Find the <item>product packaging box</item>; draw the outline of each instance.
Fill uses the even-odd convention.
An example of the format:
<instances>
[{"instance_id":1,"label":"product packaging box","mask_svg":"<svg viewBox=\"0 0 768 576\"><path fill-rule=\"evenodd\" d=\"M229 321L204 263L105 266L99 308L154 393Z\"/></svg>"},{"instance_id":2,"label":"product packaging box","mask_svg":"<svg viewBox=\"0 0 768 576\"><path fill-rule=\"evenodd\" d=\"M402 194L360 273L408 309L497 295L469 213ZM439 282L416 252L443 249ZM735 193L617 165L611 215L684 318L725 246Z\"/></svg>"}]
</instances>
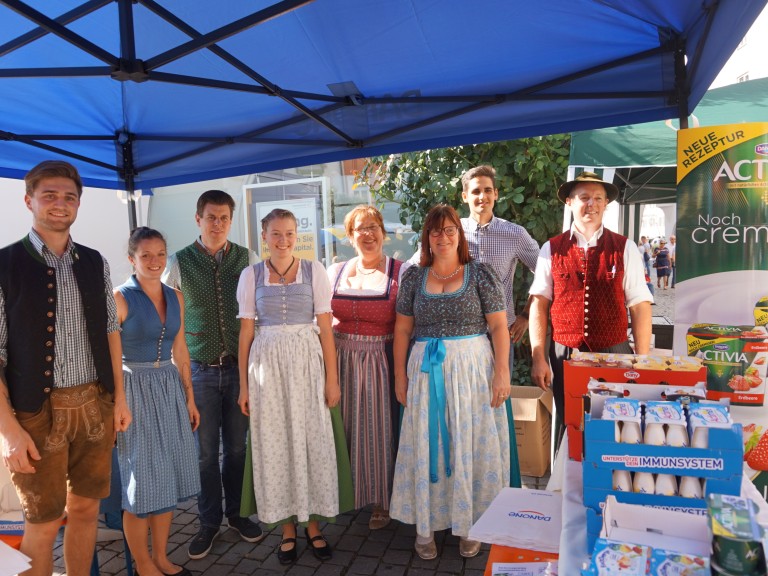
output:
<instances>
[{"instance_id":1,"label":"product packaging box","mask_svg":"<svg viewBox=\"0 0 768 576\"><path fill-rule=\"evenodd\" d=\"M639 443L633 444L614 441L615 422L610 420L594 419L589 415L585 415L585 453L584 464L592 463L601 468L647 472L654 474L672 474L678 476L692 476L708 479L726 479L736 476L740 480L743 470L743 460L742 429L740 424L734 423L728 428L708 428L708 448L698 448L687 446L678 447L665 445L657 446Z\"/></svg>"},{"instance_id":2,"label":"product packaging box","mask_svg":"<svg viewBox=\"0 0 768 576\"><path fill-rule=\"evenodd\" d=\"M544 391L538 387L530 386L512 386L510 397L513 409L515 430L521 474L536 477L542 477L548 472L550 462L551 427L553 398L551 390Z\"/></svg>"},{"instance_id":3,"label":"product packaging box","mask_svg":"<svg viewBox=\"0 0 768 576\"><path fill-rule=\"evenodd\" d=\"M700 382L705 382L707 378L706 368L701 365L700 360L695 362L682 361L675 357L638 356L614 354L604 356L612 358L610 363L585 359L586 353L564 363L564 396L565 410L564 421L568 431L568 454L571 459L581 461L583 448L584 396L587 392L587 386L591 378L612 383L647 384L659 385L662 390L669 386L693 386ZM592 354L597 357L602 355Z\"/></svg>"},{"instance_id":4,"label":"product packaging box","mask_svg":"<svg viewBox=\"0 0 768 576\"><path fill-rule=\"evenodd\" d=\"M0 534L7 535L19 535L23 534L24 526L24 519L21 505L14 487L11 481L10 474L4 466L0 463Z\"/></svg>"},{"instance_id":5,"label":"product packaging box","mask_svg":"<svg viewBox=\"0 0 768 576\"><path fill-rule=\"evenodd\" d=\"M766 370L768 366L768 334L764 326L734 326L714 324L694 324L687 330L686 341L689 355L701 358L707 369L707 379L708 397L712 399L729 398L733 405L762 406L765 398L766 380Z\"/></svg>"},{"instance_id":6,"label":"product packaging box","mask_svg":"<svg viewBox=\"0 0 768 576\"><path fill-rule=\"evenodd\" d=\"M590 415L585 416L585 458L583 464L583 492L584 504L587 508L587 531L590 544L597 538L604 506L608 498L613 498L620 503L638 505L677 511L696 516L706 516L706 495L713 493L738 495L741 491L743 450L738 441L742 434L740 424L735 424L730 428L710 428L707 448L660 446L615 442L615 422L610 420L592 419ZM621 471L629 477L642 472L658 481L661 475L674 478L682 490L683 478L692 483L700 493L698 497L686 497L679 495L665 495L652 489L648 493L618 490L616 471Z\"/></svg>"},{"instance_id":7,"label":"product packaging box","mask_svg":"<svg viewBox=\"0 0 768 576\"><path fill-rule=\"evenodd\" d=\"M661 548L687 554L705 556L709 554L710 539L706 515L695 515L680 511L661 509L650 510L644 507L620 502L612 496L608 496L604 510L601 537L609 539L635 543L656 548Z\"/></svg>"},{"instance_id":8,"label":"product packaging box","mask_svg":"<svg viewBox=\"0 0 768 576\"><path fill-rule=\"evenodd\" d=\"M25 522L21 512L10 513L0 514L0 535L15 535L19 536L23 535Z\"/></svg>"}]
</instances>

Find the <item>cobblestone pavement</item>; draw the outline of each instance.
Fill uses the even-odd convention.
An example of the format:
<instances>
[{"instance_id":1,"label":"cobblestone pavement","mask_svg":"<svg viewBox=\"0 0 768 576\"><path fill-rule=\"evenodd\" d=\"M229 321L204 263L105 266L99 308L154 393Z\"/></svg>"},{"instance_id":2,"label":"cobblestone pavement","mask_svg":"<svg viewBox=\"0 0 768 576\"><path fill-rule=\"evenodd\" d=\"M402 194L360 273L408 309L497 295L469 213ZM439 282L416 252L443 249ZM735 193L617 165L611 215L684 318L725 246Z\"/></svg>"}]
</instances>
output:
<instances>
[{"instance_id":1,"label":"cobblestone pavement","mask_svg":"<svg viewBox=\"0 0 768 576\"><path fill-rule=\"evenodd\" d=\"M200 560L190 560L187 555L188 543L197 532L197 515L196 500L180 505L174 516L169 543L169 556L172 561L187 568L196 576L334 576L357 575L406 576L483 576L490 546L484 545L476 558L466 559L460 557L458 547L459 539L443 531L435 534L439 554L435 560L422 561L414 551L415 528L393 520L386 528L375 531L369 530L370 509L364 509L339 516L336 522L325 526L322 531L334 549L333 559L322 563L314 557L303 536L298 537L299 560L293 565L281 566L274 551L281 540L280 528L273 529L260 543L253 544L242 541L235 531L223 527L208 556ZM101 576L127 576L123 540L102 542L97 545ZM54 553L54 576L65 575L60 538ZM523 477L525 487L545 489L548 478Z\"/></svg>"},{"instance_id":2,"label":"cobblestone pavement","mask_svg":"<svg viewBox=\"0 0 768 576\"><path fill-rule=\"evenodd\" d=\"M668 290L657 289L654 284L655 293L654 295L655 305L652 306L653 310L653 316L655 317L664 316L670 323L674 323L674 306L676 289L669 288Z\"/></svg>"}]
</instances>

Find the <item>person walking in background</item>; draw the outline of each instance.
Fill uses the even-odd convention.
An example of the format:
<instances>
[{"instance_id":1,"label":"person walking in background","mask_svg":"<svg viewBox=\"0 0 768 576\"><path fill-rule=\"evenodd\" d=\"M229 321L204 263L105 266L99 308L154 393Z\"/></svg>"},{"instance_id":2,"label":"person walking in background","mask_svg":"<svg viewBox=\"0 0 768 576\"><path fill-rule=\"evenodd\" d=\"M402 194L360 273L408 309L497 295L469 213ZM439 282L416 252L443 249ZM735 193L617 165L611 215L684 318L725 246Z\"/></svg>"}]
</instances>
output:
<instances>
[{"instance_id":1,"label":"person walking in background","mask_svg":"<svg viewBox=\"0 0 768 576\"><path fill-rule=\"evenodd\" d=\"M659 246L655 249L654 254L655 259L654 266L656 268L657 284L657 288L662 288L661 284L663 283L663 288L665 291L668 287L669 278L671 271L670 252L666 245L666 240L662 237L659 241Z\"/></svg>"},{"instance_id":2,"label":"person walking in background","mask_svg":"<svg viewBox=\"0 0 768 576\"><path fill-rule=\"evenodd\" d=\"M641 236L640 241L638 245L638 249L642 257L644 266L646 273L650 278L651 270L651 255L650 244L649 244L646 236Z\"/></svg>"},{"instance_id":3,"label":"person walking in background","mask_svg":"<svg viewBox=\"0 0 768 576\"><path fill-rule=\"evenodd\" d=\"M136 564L136 573L145 576L189 576L189 571L171 562L166 554L173 512L178 503L197 495L201 487L193 431L198 427L200 419L193 395L189 355L184 336L184 307L181 293L161 283L161 276L166 266L167 254L166 242L161 233L146 227L139 227L131 233L128 244L128 257L135 271L130 279L115 291L118 319L122 327L123 371L127 403L136 420L128 431L118 434L118 456L122 486L123 523L125 536ZM148 549L148 532L151 532L152 552Z\"/></svg>"},{"instance_id":4,"label":"person walking in background","mask_svg":"<svg viewBox=\"0 0 768 576\"><path fill-rule=\"evenodd\" d=\"M392 345L395 317L395 308L401 274L405 267L401 261L385 256L383 249L386 233L381 213L374 206L362 205L356 207L347 214L344 221L345 231L358 256L346 262L330 265L328 275L332 288L333 329L337 351L342 413L347 443L349 447L356 508L373 505L368 527L373 530L382 528L390 522L389 509L399 415L394 389L394 375L392 367Z\"/></svg>"},{"instance_id":5,"label":"person walking in background","mask_svg":"<svg viewBox=\"0 0 768 576\"><path fill-rule=\"evenodd\" d=\"M238 403L240 385L237 359L239 330L237 319L238 306L236 296L237 284L242 270L248 267L251 256L248 249L228 240L235 204L231 196L222 190L208 190L198 198L195 219L201 233L196 241L170 257L163 281L168 285L182 292L185 304L186 343L190 354L194 397L200 414L200 423L196 435L198 441L201 490L198 500L199 530L189 545L188 554L191 559L200 559L208 555L219 532L222 520L225 515L229 526L246 542L259 542L264 536L259 525L240 515L241 494L245 463L248 420L241 412ZM221 468L219 462L219 445L224 449ZM224 493L224 507L222 511L222 485Z\"/></svg>"},{"instance_id":6,"label":"person walking in background","mask_svg":"<svg viewBox=\"0 0 768 576\"><path fill-rule=\"evenodd\" d=\"M669 252L671 269L671 277L670 286L673 290L675 288L676 280L676 235L670 235L668 248Z\"/></svg>"},{"instance_id":7,"label":"person walking in background","mask_svg":"<svg viewBox=\"0 0 768 576\"><path fill-rule=\"evenodd\" d=\"M340 479L331 411L340 401L336 354L332 330L331 290L326 271L320 262L297 259L293 254L297 238L297 220L291 211L275 208L262 221L262 239L270 249L267 261L247 268L242 272L237 290L241 326L239 345L240 394L238 402L243 414L250 419L253 467L253 490L260 518L266 523L282 526L282 540L277 549L278 562L288 565L297 559L296 522L303 524L305 536L316 558L322 561L332 558L332 549L320 531L319 521L334 518L340 511L340 481L351 490L351 478ZM342 437L342 454L347 451Z\"/></svg>"},{"instance_id":8,"label":"person walking in background","mask_svg":"<svg viewBox=\"0 0 768 576\"><path fill-rule=\"evenodd\" d=\"M32 560L26 575L47 576L53 573L53 548L66 509L68 527L63 538L66 573L80 575L88 573L94 553L100 499L109 496L113 447L116 433L126 431L132 421L123 390L119 325L107 261L97 251L73 242L69 230L76 220L82 194L82 182L75 167L64 161L44 161L25 175L26 192L24 200L33 217L32 228L25 238L0 250L0 435L3 463L8 469L24 510L25 527L20 550Z\"/></svg>"},{"instance_id":9,"label":"person walking in background","mask_svg":"<svg viewBox=\"0 0 768 576\"><path fill-rule=\"evenodd\" d=\"M643 246L646 254L648 254L648 258L644 260L647 272L650 276L651 272L651 262L652 248L650 243L650 239L646 237L645 241L643 242Z\"/></svg>"},{"instance_id":10,"label":"person walking in background","mask_svg":"<svg viewBox=\"0 0 768 576\"><path fill-rule=\"evenodd\" d=\"M481 543L468 539L469 529L496 496L510 481L510 446L505 402L510 393L509 354L510 339L507 323L507 308L501 283L492 267L472 260L458 214L451 206L437 205L427 214L421 236L421 259L419 267L412 267L405 272L398 296L394 346L395 389L398 400L404 407L403 422L396 464L390 513L393 518L416 526L415 551L424 560L438 556L433 531L449 529L460 538L459 552L464 558L478 555ZM408 353L412 335L415 339L412 351Z\"/></svg>"}]
</instances>

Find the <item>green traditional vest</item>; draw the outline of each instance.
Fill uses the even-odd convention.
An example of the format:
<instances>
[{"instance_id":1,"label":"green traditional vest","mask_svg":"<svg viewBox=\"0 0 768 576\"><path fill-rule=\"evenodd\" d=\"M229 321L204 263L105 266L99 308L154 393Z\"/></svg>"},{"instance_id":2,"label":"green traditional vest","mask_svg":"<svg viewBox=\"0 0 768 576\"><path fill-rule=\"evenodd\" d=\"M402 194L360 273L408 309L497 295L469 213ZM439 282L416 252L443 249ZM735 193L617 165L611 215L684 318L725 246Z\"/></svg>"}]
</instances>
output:
<instances>
[{"instance_id":1,"label":"green traditional vest","mask_svg":"<svg viewBox=\"0 0 768 576\"><path fill-rule=\"evenodd\" d=\"M203 363L217 363L220 357L231 354L237 357L239 333L238 307L236 291L241 271L249 265L249 250L230 241L220 264L196 242L176 253L180 270L181 288L185 302L185 319L186 341L192 359Z\"/></svg>"}]
</instances>

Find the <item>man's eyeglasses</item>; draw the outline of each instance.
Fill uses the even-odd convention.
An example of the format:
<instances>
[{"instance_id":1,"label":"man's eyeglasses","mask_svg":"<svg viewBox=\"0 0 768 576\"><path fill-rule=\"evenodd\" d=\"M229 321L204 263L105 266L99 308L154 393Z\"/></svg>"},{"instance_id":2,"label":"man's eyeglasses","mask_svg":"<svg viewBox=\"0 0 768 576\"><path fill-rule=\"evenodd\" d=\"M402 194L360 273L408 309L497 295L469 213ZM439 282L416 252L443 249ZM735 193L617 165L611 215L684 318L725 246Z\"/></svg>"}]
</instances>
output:
<instances>
[{"instance_id":1,"label":"man's eyeglasses","mask_svg":"<svg viewBox=\"0 0 768 576\"><path fill-rule=\"evenodd\" d=\"M376 225L373 225L369 226L356 228L353 230L359 234L365 234L372 235L376 233L376 231L380 230L380 227Z\"/></svg>"},{"instance_id":2,"label":"man's eyeglasses","mask_svg":"<svg viewBox=\"0 0 768 576\"><path fill-rule=\"evenodd\" d=\"M430 229L429 232L430 236L435 238L440 237L444 232L447 237L452 237L456 234L458 230L458 226L447 226L442 228Z\"/></svg>"}]
</instances>

